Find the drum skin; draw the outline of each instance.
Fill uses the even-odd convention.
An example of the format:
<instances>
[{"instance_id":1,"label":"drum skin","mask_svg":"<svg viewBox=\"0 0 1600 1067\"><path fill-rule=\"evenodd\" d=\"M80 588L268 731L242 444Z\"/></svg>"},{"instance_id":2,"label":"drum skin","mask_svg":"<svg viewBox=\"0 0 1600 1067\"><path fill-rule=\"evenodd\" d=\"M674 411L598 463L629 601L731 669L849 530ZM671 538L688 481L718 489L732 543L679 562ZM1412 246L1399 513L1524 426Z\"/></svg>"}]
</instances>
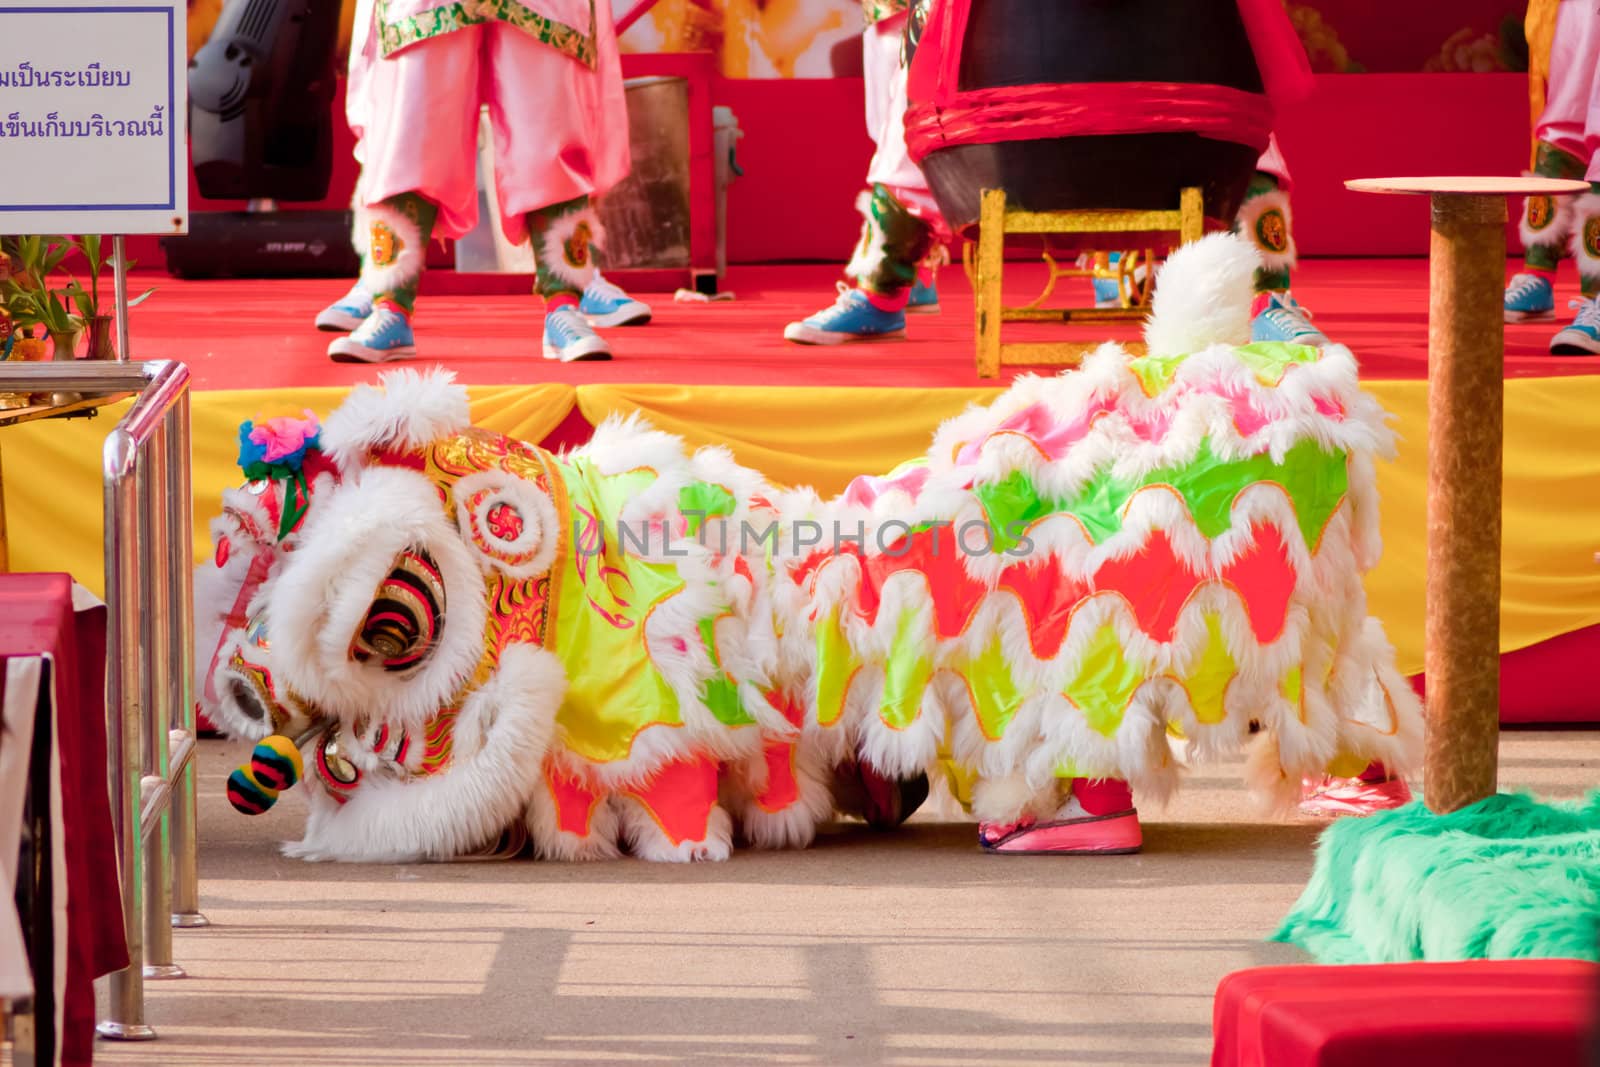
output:
<instances>
[{"instance_id":1,"label":"drum skin","mask_svg":"<svg viewBox=\"0 0 1600 1067\"><path fill-rule=\"evenodd\" d=\"M1112 93L1118 83L1160 83L1220 87L1250 94L1263 94L1262 78L1235 0L970 0L970 15L959 48L959 91L1014 87L1070 86L1077 94L1103 84ZM1263 146L1217 139L1190 132L1130 132L948 145L928 153L920 163L947 222L958 232L969 231L978 220L980 192L988 187L1006 190L1009 206L1034 211L1085 209L1176 209L1183 187L1198 184L1204 191L1208 217L1232 218ZM913 15L907 44L916 63L918 37L931 5L920 3Z\"/></svg>"}]
</instances>

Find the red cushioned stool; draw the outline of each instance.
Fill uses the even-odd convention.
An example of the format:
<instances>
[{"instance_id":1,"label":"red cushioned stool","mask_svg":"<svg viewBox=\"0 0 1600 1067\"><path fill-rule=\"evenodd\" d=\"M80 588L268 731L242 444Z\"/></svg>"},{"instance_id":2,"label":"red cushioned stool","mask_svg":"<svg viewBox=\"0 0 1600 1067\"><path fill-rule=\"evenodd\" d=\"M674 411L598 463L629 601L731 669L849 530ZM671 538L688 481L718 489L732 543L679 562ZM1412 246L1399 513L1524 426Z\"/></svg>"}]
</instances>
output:
<instances>
[{"instance_id":1,"label":"red cushioned stool","mask_svg":"<svg viewBox=\"0 0 1600 1067\"><path fill-rule=\"evenodd\" d=\"M1213 1067L1507 1067L1524 1064L1587 1066L1594 1016L1600 1005L1600 965L1572 960L1542 960L1257 968L1228 975L1219 984L1215 998Z\"/></svg>"}]
</instances>

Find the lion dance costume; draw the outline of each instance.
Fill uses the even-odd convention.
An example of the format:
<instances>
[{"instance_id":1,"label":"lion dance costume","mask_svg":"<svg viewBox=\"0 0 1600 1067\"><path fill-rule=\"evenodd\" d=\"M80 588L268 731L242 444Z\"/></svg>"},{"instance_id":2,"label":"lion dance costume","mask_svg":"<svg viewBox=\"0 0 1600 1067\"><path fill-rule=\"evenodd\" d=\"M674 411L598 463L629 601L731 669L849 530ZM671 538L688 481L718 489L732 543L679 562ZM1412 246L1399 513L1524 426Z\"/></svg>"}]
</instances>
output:
<instances>
[{"instance_id":1,"label":"lion dance costume","mask_svg":"<svg viewBox=\"0 0 1600 1067\"><path fill-rule=\"evenodd\" d=\"M967 784L984 846L996 852L1131 852L1141 845L1133 794L1159 799L1178 786L1182 763L1246 752L1257 792L1295 800L1303 777L1378 760L1401 770L1416 761L1422 714L1365 602L1361 578L1378 556L1374 461L1391 447L1382 411L1359 387L1349 350L1249 342L1255 252L1220 234L1178 252L1162 270L1144 358L1107 344L1076 373L1021 380L995 402L947 423L925 456L825 501L809 490L778 491L719 449L686 454L680 441L634 421L606 423L587 446L562 456L470 425L465 394L444 374L391 373L381 389L360 386L327 421L273 420L243 429L241 457L252 482L228 495L200 596L202 689L212 721L261 742L228 786L236 807L257 812L303 778L311 816L293 855L344 860L440 859L513 849L526 836L545 858L722 859L738 837L760 847L803 846L834 812L837 769L861 765L908 780L946 761Z\"/></svg>"}]
</instances>

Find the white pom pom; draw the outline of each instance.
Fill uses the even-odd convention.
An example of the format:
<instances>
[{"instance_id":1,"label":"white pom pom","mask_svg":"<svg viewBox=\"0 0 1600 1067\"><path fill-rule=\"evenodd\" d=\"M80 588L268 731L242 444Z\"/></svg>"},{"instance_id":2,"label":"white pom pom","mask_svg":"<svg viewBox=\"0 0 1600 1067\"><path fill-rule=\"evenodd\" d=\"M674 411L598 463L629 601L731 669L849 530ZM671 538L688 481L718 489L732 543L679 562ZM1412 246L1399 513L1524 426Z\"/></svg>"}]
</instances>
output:
<instances>
[{"instance_id":1,"label":"white pom pom","mask_svg":"<svg viewBox=\"0 0 1600 1067\"><path fill-rule=\"evenodd\" d=\"M1242 345L1250 342L1250 308L1254 295L1254 276L1262 261L1253 245L1229 233L1215 233L1176 250L1157 274L1152 310L1144 331L1150 355L1167 356L1195 353L1217 344Z\"/></svg>"}]
</instances>

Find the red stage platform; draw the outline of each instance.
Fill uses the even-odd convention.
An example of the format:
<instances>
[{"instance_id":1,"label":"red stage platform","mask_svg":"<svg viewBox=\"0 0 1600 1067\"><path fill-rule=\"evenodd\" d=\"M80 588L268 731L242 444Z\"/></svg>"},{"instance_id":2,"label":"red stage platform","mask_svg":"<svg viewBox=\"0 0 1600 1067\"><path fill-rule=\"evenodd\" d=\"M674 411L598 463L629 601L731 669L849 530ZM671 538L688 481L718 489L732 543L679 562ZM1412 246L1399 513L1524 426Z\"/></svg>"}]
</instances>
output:
<instances>
[{"instance_id":1,"label":"red stage platform","mask_svg":"<svg viewBox=\"0 0 1600 1067\"><path fill-rule=\"evenodd\" d=\"M586 383L660 383L733 386L970 387L987 383L976 378L971 290L959 265L940 273L941 314L910 317L906 340L865 346L801 347L782 340L782 326L831 302L839 268L826 266L732 267L724 286L737 297L731 302L679 305L666 294L640 294L655 308L656 318L648 327L609 331L618 357L608 364L556 365L539 358L541 310L534 297L423 295L415 321L421 362L445 364L467 384ZM324 355L330 336L310 327L317 310L347 288L340 280L185 282L163 276L138 279L132 288L157 283L159 292L134 313L136 355L182 360L193 370L199 390L225 390L344 385L373 379L371 367L334 364ZM1366 380L1426 378L1427 264L1422 259L1308 260L1297 273L1295 291L1328 335L1357 353ZM1546 348L1553 326L1538 324L1506 327L1507 377L1545 377L1600 373L1600 361L1549 357ZM1022 302L1038 291L1044 269L1016 266L1007 268L1007 301ZM1072 327L1074 337L1136 339L1137 325ZM1088 281L1063 280L1056 298L1087 305ZM1057 335L1062 328L1017 326L1014 336ZM1563 275L1561 300L1576 282Z\"/></svg>"}]
</instances>

